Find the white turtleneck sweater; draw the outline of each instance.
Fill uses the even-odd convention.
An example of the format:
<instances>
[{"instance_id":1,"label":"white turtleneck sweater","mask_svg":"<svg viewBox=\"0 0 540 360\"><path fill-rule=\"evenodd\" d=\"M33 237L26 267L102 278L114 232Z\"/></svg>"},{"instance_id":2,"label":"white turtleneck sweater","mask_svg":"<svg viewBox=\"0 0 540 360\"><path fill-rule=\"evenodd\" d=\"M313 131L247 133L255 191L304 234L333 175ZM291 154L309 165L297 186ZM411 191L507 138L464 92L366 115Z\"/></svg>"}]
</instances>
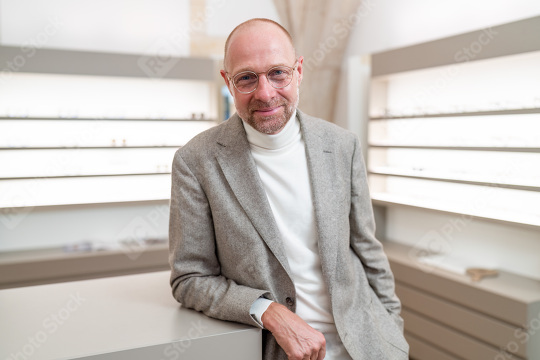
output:
<instances>
[{"instance_id":1,"label":"white turtleneck sweater","mask_svg":"<svg viewBox=\"0 0 540 360\"><path fill-rule=\"evenodd\" d=\"M336 332L332 315L328 289L323 280L320 260L313 202L304 143L300 129L300 124L295 113L280 132L274 135L260 133L248 124L243 122L254 159L276 222L280 232L295 286L296 292L296 314L314 328L322 332ZM250 312L262 326L261 316L272 301L261 298L254 302Z\"/></svg>"}]
</instances>

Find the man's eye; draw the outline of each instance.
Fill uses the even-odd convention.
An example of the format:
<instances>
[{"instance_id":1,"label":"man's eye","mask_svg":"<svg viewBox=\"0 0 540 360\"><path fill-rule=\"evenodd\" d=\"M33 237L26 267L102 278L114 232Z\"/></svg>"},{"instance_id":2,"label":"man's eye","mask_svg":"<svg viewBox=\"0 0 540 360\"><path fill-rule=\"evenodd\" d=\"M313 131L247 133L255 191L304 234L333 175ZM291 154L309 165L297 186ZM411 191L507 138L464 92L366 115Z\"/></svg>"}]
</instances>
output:
<instances>
[{"instance_id":1,"label":"man's eye","mask_svg":"<svg viewBox=\"0 0 540 360\"><path fill-rule=\"evenodd\" d=\"M289 74L287 70L285 69L274 69L269 73L269 77L274 78L283 78L289 76Z\"/></svg>"},{"instance_id":2,"label":"man's eye","mask_svg":"<svg viewBox=\"0 0 540 360\"><path fill-rule=\"evenodd\" d=\"M236 82L242 82L251 81L257 78L255 74L241 74L236 77Z\"/></svg>"}]
</instances>

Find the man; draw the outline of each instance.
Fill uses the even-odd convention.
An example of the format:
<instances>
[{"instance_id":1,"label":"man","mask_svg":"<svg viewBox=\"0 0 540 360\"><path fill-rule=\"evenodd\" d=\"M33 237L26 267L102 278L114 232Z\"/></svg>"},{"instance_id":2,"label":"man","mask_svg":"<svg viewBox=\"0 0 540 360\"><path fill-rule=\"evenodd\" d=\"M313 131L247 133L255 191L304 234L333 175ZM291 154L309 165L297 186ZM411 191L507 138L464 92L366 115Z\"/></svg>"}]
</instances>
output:
<instances>
[{"instance_id":1,"label":"man","mask_svg":"<svg viewBox=\"0 0 540 360\"><path fill-rule=\"evenodd\" d=\"M173 163L170 232L171 284L175 298L185 306L204 312L207 316L263 327L263 351L265 360L284 359L407 359L408 346L403 337L399 301L395 295L393 277L381 245L374 237L374 221L360 145L356 136L328 122L305 115L297 107L303 71L303 57L297 57L289 33L275 22L265 19L252 19L234 28L225 45L224 69L221 74L234 98L237 113L226 122L199 135L177 152Z\"/></svg>"}]
</instances>

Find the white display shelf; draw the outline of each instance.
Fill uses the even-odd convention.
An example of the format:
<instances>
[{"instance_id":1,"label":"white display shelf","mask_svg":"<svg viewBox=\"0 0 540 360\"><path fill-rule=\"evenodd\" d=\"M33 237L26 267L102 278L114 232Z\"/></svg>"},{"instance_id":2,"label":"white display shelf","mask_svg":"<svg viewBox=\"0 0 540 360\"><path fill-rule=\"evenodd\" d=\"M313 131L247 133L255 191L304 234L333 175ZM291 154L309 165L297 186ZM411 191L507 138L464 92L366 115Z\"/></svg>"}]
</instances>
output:
<instances>
[{"instance_id":1,"label":"white display shelf","mask_svg":"<svg viewBox=\"0 0 540 360\"><path fill-rule=\"evenodd\" d=\"M537 206L540 200L540 85L540 38L529 34L540 32L540 16L499 26L372 55L372 75L368 140L368 174L373 198L377 203L386 205L397 204L467 215L495 221L536 227L540 226L540 219Z\"/></svg>"},{"instance_id":2,"label":"white display shelf","mask_svg":"<svg viewBox=\"0 0 540 360\"><path fill-rule=\"evenodd\" d=\"M182 58L167 58L167 68L154 73L145 67L146 55L135 55L49 49L40 49L20 70L25 72L7 72L0 83L0 160L0 209L8 215L12 209L39 206L165 200L170 197L170 172L174 152L197 134L217 124L217 91L215 85L215 62L210 59ZM0 63L14 58L20 49L12 47L0 46Z\"/></svg>"}]
</instances>

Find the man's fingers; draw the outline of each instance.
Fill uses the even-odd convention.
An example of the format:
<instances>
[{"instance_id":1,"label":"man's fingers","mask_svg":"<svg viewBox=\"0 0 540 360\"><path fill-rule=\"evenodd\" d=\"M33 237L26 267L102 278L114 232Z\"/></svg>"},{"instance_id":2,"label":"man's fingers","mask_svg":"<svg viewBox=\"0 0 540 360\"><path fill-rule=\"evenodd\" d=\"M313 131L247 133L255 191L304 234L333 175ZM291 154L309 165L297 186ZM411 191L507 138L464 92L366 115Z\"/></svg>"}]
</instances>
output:
<instances>
[{"instance_id":1,"label":"man's fingers","mask_svg":"<svg viewBox=\"0 0 540 360\"><path fill-rule=\"evenodd\" d=\"M272 332L278 343L283 349L290 360L323 360L326 352L326 340L323 334L317 331L310 326L303 320L284 306L277 303L272 303L263 314L261 319L265 327Z\"/></svg>"},{"instance_id":2,"label":"man's fingers","mask_svg":"<svg viewBox=\"0 0 540 360\"><path fill-rule=\"evenodd\" d=\"M325 358L326 352L326 348L324 345L319 352L318 355L319 356L315 359L318 360L323 360Z\"/></svg>"}]
</instances>

